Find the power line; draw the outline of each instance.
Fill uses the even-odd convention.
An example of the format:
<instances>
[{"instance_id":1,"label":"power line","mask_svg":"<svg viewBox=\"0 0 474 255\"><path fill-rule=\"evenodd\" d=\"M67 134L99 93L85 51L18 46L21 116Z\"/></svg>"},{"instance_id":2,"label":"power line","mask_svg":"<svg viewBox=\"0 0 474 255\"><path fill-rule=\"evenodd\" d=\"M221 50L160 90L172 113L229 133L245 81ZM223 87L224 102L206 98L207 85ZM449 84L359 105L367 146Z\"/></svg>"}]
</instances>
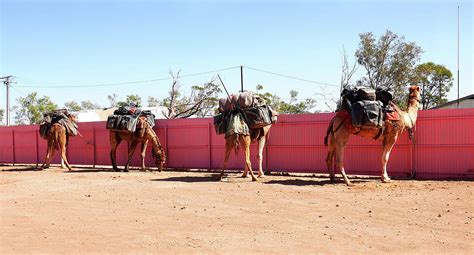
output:
<instances>
[{"instance_id":1,"label":"power line","mask_svg":"<svg viewBox=\"0 0 474 255\"><path fill-rule=\"evenodd\" d=\"M131 84L146 83L160 81L168 80L172 80L174 78L172 77L168 77L166 78L161 78L146 80L135 81L125 82L110 83L98 84L73 85L56 85L34 86L16 86L14 87L37 88L65 88L86 87L100 87L111 86L124 85ZM181 75L178 77L182 78L201 75L223 71L225 71L233 69L240 68L240 66L234 66L236 67L232 67L220 69L209 71L202 72L185 75Z\"/></svg>"},{"instance_id":2,"label":"power line","mask_svg":"<svg viewBox=\"0 0 474 255\"><path fill-rule=\"evenodd\" d=\"M288 78L302 81L312 83L329 86L340 87L340 85L338 85L327 83L320 82L306 79L299 78L294 76L291 76L283 74L272 72L264 70L251 67L247 66L243 66L249 69L253 70L270 74L274 75Z\"/></svg>"}]
</instances>

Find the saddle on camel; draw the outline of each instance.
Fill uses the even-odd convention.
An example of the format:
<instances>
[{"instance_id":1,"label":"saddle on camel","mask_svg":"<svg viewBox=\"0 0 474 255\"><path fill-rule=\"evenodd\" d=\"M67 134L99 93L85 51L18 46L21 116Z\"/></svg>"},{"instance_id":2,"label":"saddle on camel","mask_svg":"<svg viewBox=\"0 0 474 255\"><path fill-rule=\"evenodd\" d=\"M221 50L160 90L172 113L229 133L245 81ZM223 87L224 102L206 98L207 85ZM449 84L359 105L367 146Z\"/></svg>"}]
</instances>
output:
<instances>
[{"instance_id":1,"label":"saddle on camel","mask_svg":"<svg viewBox=\"0 0 474 255\"><path fill-rule=\"evenodd\" d=\"M392 149L399 136L404 130L408 130L410 138L417 119L417 115L420 99L420 88L412 85L409 89L407 104L408 108L403 112L398 106L391 102L394 93L390 90L380 89L375 90L364 88L344 89L341 94L342 100L340 106L328 127L324 142L328 149L326 161L331 181L335 179L335 169L340 171L347 185L352 185L345 172L343 164L345 147L350 135L356 135L382 141L383 147L381 161L381 178L382 182L391 182L387 172L387 163Z\"/></svg>"},{"instance_id":2,"label":"saddle on camel","mask_svg":"<svg viewBox=\"0 0 474 255\"><path fill-rule=\"evenodd\" d=\"M109 116L106 124L106 128L109 129L111 149L110 155L114 171L119 171L116 161L116 154L117 146L124 140L131 142L130 146L128 148L128 159L124 171L128 172L132 157L138 143L141 143L141 169L145 170L145 155L148 142L151 141L152 147L152 155L155 159L155 163L159 171L161 171L164 165L166 158L165 153L157 136L153 129L155 122L155 116L149 111L143 111L137 108L135 104L130 104L130 107L121 107L114 111L114 114Z\"/></svg>"},{"instance_id":3,"label":"saddle on camel","mask_svg":"<svg viewBox=\"0 0 474 255\"><path fill-rule=\"evenodd\" d=\"M43 114L43 119L40 124L39 133L42 138L47 140L48 142L47 150L44 162L40 168L40 169L49 168L52 158L56 149L60 151L60 155L62 159L61 166L63 166L63 161L69 170L71 170L66 154L66 148L68 144L69 140L69 136L75 136L79 134L75 116L71 114L65 109L59 109L54 111Z\"/></svg>"},{"instance_id":4,"label":"saddle on camel","mask_svg":"<svg viewBox=\"0 0 474 255\"><path fill-rule=\"evenodd\" d=\"M242 178L247 176L249 170L253 181L257 180L252 170L250 158L250 144L258 140L258 153L257 157L259 164L258 177L263 177L264 175L262 168L263 156L263 151L268 133L272 124L276 122L277 118L277 113L268 105L264 105L256 94L250 91L246 91L239 94L233 94L226 98L219 100L219 112L221 113L214 117L214 124L217 135L225 134L226 148L223 166L219 179L222 180L230 154L231 150L234 149L237 155L240 145L245 149L245 166Z\"/></svg>"}]
</instances>

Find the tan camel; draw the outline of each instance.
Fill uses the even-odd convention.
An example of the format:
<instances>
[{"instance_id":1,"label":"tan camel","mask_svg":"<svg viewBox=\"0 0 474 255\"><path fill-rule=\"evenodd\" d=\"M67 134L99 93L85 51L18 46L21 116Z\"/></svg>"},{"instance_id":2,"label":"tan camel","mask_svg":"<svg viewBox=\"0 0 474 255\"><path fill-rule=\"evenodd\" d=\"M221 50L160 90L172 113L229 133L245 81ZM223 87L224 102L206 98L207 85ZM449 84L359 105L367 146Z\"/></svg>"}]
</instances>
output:
<instances>
[{"instance_id":1,"label":"tan camel","mask_svg":"<svg viewBox=\"0 0 474 255\"><path fill-rule=\"evenodd\" d=\"M68 162L66 154L66 147L68 139L67 131L65 127L59 123L53 123L49 129L46 136L48 143L47 147L47 151L44 162L40 168L40 170L44 169L49 168L52 159L56 148L60 151L61 161L61 168L64 168L63 163L65 164L67 168L71 171L71 167ZM66 114L70 122L76 123L76 117L71 114Z\"/></svg>"},{"instance_id":2,"label":"tan camel","mask_svg":"<svg viewBox=\"0 0 474 255\"><path fill-rule=\"evenodd\" d=\"M138 143L141 143L141 169L144 170L145 168L145 154L147 145L150 140L152 144L152 154L155 158L155 163L158 169L158 171L162 171L163 166L166 160L166 156L164 151L156 134L153 129L149 125L145 116L140 116L138 120L139 126L135 132L121 131L110 130L110 138L111 150L110 155L114 171L119 171L116 161L116 150L118 146L122 140L131 141L131 143L128 152L128 159L124 171L127 172L132 159L132 157Z\"/></svg>"},{"instance_id":3,"label":"tan camel","mask_svg":"<svg viewBox=\"0 0 474 255\"><path fill-rule=\"evenodd\" d=\"M328 147L328 152L326 161L331 181L335 180L334 164L337 171L340 171L347 185L352 185L345 172L343 164L345 147L350 135L358 135L364 137L373 138L377 136L380 130L379 128L364 129L360 129L353 127L350 118L345 118L338 113L330 122L325 139L325 143ZM414 127L417 119L417 115L420 99L420 88L417 86L412 86L409 88L408 109L402 112L396 105L392 104L400 117L398 121L385 120L383 133L376 139L382 141L383 147L381 161L382 165L381 178L382 182L390 182L386 167L389 157L391 151L400 134L406 129L410 129Z\"/></svg>"},{"instance_id":4,"label":"tan camel","mask_svg":"<svg viewBox=\"0 0 474 255\"><path fill-rule=\"evenodd\" d=\"M233 135L226 137L226 150L224 159L223 168L219 177L219 180L222 180L232 148L237 153L241 145L245 150L245 166L244 171L242 177L247 177L249 169L253 181L258 181L254 174L251 166L250 155L250 146L252 142L258 141L258 153L257 157L259 164L258 177L265 177L262 169L263 155L263 151L265 144L271 125L269 125L259 129L252 129L250 135Z\"/></svg>"}]
</instances>

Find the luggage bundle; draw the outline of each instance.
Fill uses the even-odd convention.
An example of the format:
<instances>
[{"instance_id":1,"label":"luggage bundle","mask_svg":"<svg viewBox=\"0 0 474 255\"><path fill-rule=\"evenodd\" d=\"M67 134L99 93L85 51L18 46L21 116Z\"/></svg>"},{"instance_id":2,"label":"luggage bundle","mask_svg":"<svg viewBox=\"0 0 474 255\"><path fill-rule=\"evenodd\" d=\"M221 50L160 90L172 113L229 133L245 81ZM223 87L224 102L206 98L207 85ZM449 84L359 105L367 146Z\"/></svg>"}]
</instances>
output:
<instances>
[{"instance_id":1,"label":"luggage bundle","mask_svg":"<svg viewBox=\"0 0 474 255\"><path fill-rule=\"evenodd\" d=\"M76 123L71 122L68 117L69 113L68 113L67 109L59 109L49 112L43 114L43 118L41 122L40 123L39 132L41 137L45 139L47 139L47 134L51 126L56 123L59 123L66 128L67 134L70 135L74 136L78 134L77 127Z\"/></svg>"},{"instance_id":2,"label":"luggage bundle","mask_svg":"<svg viewBox=\"0 0 474 255\"><path fill-rule=\"evenodd\" d=\"M384 122L384 112L388 112L392 111L390 103L393 98L393 90L391 89L381 88L373 89L361 87L356 87L349 89L347 88L343 90L341 94L342 98L342 102L341 107L345 110L351 113L352 122L353 126L360 128L364 127L367 128L379 128L383 126Z\"/></svg>"},{"instance_id":3,"label":"luggage bundle","mask_svg":"<svg viewBox=\"0 0 474 255\"><path fill-rule=\"evenodd\" d=\"M233 94L228 97L219 100L219 109L220 114L214 116L214 123L216 134L225 134L229 126L230 119L232 119L232 115L238 114L242 114L242 116L249 129L258 129L274 123L277 121L277 112L272 109L269 105L264 105L260 102L260 98L254 93L250 91L246 91L238 94Z\"/></svg>"},{"instance_id":4,"label":"luggage bundle","mask_svg":"<svg viewBox=\"0 0 474 255\"><path fill-rule=\"evenodd\" d=\"M150 127L154 127L155 123L155 117L150 111L146 110L142 111L136 108L120 107L116 110L115 110L113 115L109 115L107 119L106 126L107 129L119 131L124 131L135 132L137 126L139 116L146 116L147 121Z\"/></svg>"}]
</instances>

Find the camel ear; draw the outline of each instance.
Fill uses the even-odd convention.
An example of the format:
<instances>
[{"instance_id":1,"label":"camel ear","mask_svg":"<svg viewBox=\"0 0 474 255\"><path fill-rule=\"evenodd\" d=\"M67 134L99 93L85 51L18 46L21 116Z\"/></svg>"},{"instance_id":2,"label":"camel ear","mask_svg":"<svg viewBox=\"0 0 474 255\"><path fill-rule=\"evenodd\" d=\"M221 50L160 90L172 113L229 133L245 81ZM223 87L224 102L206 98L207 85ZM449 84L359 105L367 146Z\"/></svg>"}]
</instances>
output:
<instances>
[{"instance_id":1,"label":"camel ear","mask_svg":"<svg viewBox=\"0 0 474 255\"><path fill-rule=\"evenodd\" d=\"M419 93L420 91L420 87L418 86L416 86L416 89Z\"/></svg>"}]
</instances>

